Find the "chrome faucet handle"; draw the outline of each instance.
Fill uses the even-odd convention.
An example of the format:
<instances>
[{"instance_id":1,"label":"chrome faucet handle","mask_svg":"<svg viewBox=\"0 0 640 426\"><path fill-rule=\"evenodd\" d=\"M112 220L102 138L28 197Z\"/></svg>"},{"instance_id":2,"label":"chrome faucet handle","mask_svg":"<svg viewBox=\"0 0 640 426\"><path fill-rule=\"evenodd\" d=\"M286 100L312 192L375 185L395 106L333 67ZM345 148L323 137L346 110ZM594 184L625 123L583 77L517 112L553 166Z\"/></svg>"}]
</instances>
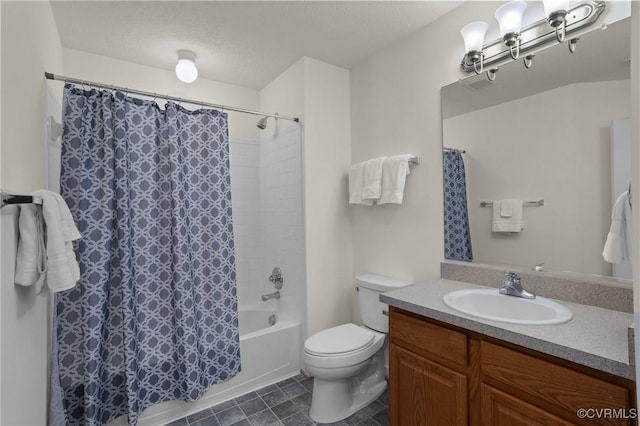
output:
<instances>
[{"instance_id":1,"label":"chrome faucet handle","mask_svg":"<svg viewBox=\"0 0 640 426\"><path fill-rule=\"evenodd\" d=\"M274 267L271 274L269 277L269 281L274 284L274 285L277 291L278 290L282 289L283 283L283 278L281 269L278 267Z\"/></svg>"},{"instance_id":2,"label":"chrome faucet handle","mask_svg":"<svg viewBox=\"0 0 640 426\"><path fill-rule=\"evenodd\" d=\"M509 271L505 271L504 275L506 279L503 282L502 286L499 290L500 295L501 294L529 299L534 299L536 295L523 289L521 284L520 277L518 273Z\"/></svg>"}]
</instances>

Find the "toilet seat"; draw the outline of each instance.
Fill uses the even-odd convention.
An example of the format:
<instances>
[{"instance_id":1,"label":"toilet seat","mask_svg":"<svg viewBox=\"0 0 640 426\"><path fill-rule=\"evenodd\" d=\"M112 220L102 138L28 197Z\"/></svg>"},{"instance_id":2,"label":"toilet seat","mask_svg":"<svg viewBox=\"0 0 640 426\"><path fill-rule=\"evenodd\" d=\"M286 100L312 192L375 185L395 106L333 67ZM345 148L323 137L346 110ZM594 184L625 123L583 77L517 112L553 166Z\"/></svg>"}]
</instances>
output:
<instances>
[{"instance_id":1,"label":"toilet seat","mask_svg":"<svg viewBox=\"0 0 640 426\"><path fill-rule=\"evenodd\" d=\"M304 346L305 352L311 355L322 357L338 357L347 355L362 351L373 345L375 335L370 331L351 323L348 323L321 331L308 338Z\"/></svg>"}]
</instances>

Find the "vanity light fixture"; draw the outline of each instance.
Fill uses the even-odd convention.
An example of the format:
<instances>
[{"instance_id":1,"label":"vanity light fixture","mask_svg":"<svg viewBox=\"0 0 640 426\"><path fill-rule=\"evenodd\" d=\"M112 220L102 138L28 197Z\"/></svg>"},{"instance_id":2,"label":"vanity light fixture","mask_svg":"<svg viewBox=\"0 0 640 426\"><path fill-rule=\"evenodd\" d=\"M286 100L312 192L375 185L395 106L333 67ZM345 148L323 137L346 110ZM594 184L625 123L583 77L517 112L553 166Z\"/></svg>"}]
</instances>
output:
<instances>
[{"instance_id":1,"label":"vanity light fixture","mask_svg":"<svg viewBox=\"0 0 640 426\"><path fill-rule=\"evenodd\" d=\"M526 8L526 2L519 0L514 0L499 7L496 11L495 16L500 25L501 38L486 44L482 44L488 25L482 22L475 22L464 27L461 32L465 42L465 54L461 63L461 68L466 72L474 72L479 75L484 68L488 69L487 78L492 82L499 66L524 55L523 61L525 68L531 68L534 54L543 47L565 39L565 35L574 33L596 23L606 6L604 0L584 0L578 3L569 5L567 0L544 0L545 12L545 17L525 27L521 28L523 13ZM572 37L568 43L570 52L574 53L578 37Z\"/></svg>"},{"instance_id":2,"label":"vanity light fixture","mask_svg":"<svg viewBox=\"0 0 640 426\"><path fill-rule=\"evenodd\" d=\"M488 26L487 22L477 21L478 22L473 22L463 27L460 32L464 40L465 48L465 56L463 60L465 64L472 67L476 74L482 73L483 69L483 59L484 53L482 52L483 42ZM478 69L477 65L479 62L480 68Z\"/></svg>"},{"instance_id":3,"label":"vanity light fixture","mask_svg":"<svg viewBox=\"0 0 640 426\"><path fill-rule=\"evenodd\" d=\"M521 37L520 39L520 34L522 23L522 17L527 6L526 2L521 0L514 0L499 7L496 11L494 15L499 24L501 35L505 44L509 49L512 59L517 59L519 56Z\"/></svg>"},{"instance_id":4,"label":"vanity light fixture","mask_svg":"<svg viewBox=\"0 0 640 426\"><path fill-rule=\"evenodd\" d=\"M555 31L557 41L561 43L565 40L566 24L566 18L569 8L570 0L543 0L543 4L548 23Z\"/></svg>"},{"instance_id":5,"label":"vanity light fixture","mask_svg":"<svg viewBox=\"0 0 640 426\"><path fill-rule=\"evenodd\" d=\"M179 80L185 83L192 83L197 79L198 75L198 71L195 62L196 55L194 52L187 50L180 50L177 52L178 56L178 62L175 68L175 73Z\"/></svg>"}]
</instances>

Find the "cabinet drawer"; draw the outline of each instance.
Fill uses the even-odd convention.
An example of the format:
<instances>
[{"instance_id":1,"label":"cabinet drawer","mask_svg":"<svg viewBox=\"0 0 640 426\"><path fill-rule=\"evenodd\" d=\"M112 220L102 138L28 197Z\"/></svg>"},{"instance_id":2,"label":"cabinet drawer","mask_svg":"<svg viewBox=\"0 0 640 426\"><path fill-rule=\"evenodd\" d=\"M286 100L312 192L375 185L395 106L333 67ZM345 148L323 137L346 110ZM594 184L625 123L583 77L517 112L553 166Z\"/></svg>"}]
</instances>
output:
<instances>
[{"instance_id":1,"label":"cabinet drawer","mask_svg":"<svg viewBox=\"0 0 640 426\"><path fill-rule=\"evenodd\" d=\"M392 310L390 317L390 335L393 342L400 345L407 346L425 351L429 354L438 356L455 364L462 366L467 366L467 335L438 326L416 318Z\"/></svg>"},{"instance_id":2,"label":"cabinet drawer","mask_svg":"<svg viewBox=\"0 0 640 426\"><path fill-rule=\"evenodd\" d=\"M628 389L562 366L483 341L481 345L481 364L482 380L509 392L527 394L542 404L551 404L561 410L574 416L577 410L581 408L592 408L629 409L631 402L631 396ZM626 423L619 420L610 422L615 424Z\"/></svg>"}]
</instances>

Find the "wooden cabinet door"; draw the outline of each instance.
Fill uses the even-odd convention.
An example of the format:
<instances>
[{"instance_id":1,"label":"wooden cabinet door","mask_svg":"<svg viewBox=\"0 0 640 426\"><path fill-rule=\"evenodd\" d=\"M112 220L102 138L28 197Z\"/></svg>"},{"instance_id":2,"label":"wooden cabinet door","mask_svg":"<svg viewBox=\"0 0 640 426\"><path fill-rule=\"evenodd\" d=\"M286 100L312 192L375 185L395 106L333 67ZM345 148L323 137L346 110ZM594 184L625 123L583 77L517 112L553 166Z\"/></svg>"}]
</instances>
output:
<instances>
[{"instance_id":1,"label":"wooden cabinet door","mask_svg":"<svg viewBox=\"0 0 640 426\"><path fill-rule=\"evenodd\" d=\"M390 370L390 392L391 424L395 426L443 426L467 425L467 380L466 376L409 352L391 343L389 360Z\"/></svg>"},{"instance_id":2,"label":"wooden cabinet door","mask_svg":"<svg viewBox=\"0 0 640 426\"><path fill-rule=\"evenodd\" d=\"M481 388L481 417L483 426L568 426L573 424L538 408L521 400L509 395L490 386L483 384Z\"/></svg>"}]
</instances>

